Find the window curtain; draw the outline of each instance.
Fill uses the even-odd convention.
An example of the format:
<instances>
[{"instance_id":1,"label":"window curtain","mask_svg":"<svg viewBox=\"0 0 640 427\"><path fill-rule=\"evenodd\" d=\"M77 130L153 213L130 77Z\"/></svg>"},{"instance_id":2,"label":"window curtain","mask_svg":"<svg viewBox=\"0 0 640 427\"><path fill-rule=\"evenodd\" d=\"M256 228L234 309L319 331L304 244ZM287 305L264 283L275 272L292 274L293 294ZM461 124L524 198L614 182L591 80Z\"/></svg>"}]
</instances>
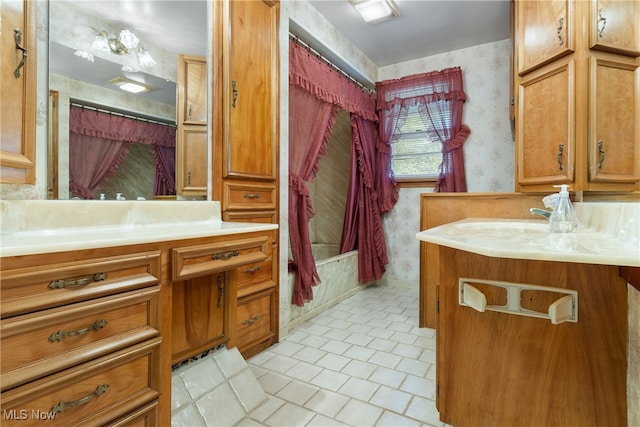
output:
<instances>
[{"instance_id":1,"label":"window curtain","mask_svg":"<svg viewBox=\"0 0 640 427\"><path fill-rule=\"evenodd\" d=\"M299 306L313 298L312 287L320 283L311 249L308 228L309 219L315 214L306 183L312 181L318 172L318 161L326 152L326 148L335 119L336 112L343 109L351 113L352 138L360 148L353 148L350 191L344 226L342 248L359 248L359 264L363 270L359 277L380 278L387 260L381 218L382 206L389 210L397 199L397 184L391 179L389 151L383 151L376 135L377 115L375 111L375 98L363 90L294 40L290 40L289 112L289 226L293 266L296 273L292 303ZM387 169L379 169L386 161ZM343 242L346 234L349 243ZM363 167L364 162L371 163Z\"/></svg>"},{"instance_id":2,"label":"window curtain","mask_svg":"<svg viewBox=\"0 0 640 427\"><path fill-rule=\"evenodd\" d=\"M404 77L400 79L388 80L376 83L377 98L377 109L380 120L379 131L382 141L387 144L393 143L395 131L405 123L409 106L417 105L420 116L424 123L431 123L441 142L443 158L435 188L435 192L463 192L467 191L464 165L463 146L470 133L468 126L462 124L463 103L467 100L463 88L462 72L458 66L448 69Z\"/></svg>"},{"instance_id":3,"label":"window curtain","mask_svg":"<svg viewBox=\"0 0 640 427\"><path fill-rule=\"evenodd\" d=\"M156 166L155 173L154 195L175 194L175 128L137 120L92 110L71 106L70 113L69 153L70 157L70 190L73 196L92 200L94 192L102 187L119 167L133 143L152 144Z\"/></svg>"}]
</instances>

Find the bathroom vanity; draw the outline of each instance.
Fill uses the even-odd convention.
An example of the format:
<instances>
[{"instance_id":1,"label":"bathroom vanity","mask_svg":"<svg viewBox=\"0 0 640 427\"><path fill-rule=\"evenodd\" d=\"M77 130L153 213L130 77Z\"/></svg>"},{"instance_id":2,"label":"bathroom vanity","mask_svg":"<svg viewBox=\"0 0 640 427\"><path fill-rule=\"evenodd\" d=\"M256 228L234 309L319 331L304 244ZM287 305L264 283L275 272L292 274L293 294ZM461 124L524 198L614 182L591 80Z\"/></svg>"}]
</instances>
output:
<instances>
[{"instance_id":1,"label":"bathroom vanity","mask_svg":"<svg viewBox=\"0 0 640 427\"><path fill-rule=\"evenodd\" d=\"M56 425L158 425L170 418L171 366L221 345L236 347L241 351L277 341L277 298L276 273L271 267L274 224L222 222L219 202L1 201L2 222L1 343L1 374L3 425L38 425L43 422L36 415L55 417ZM239 305L239 294L248 288L257 296Z\"/></svg>"},{"instance_id":2,"label":"bathroom vanity","mask_svg":"<svg viewBox=\"0 0 640 427\"><path fill-rule=\"evenodd\" d=\"M640 261L637 204L610 204L609 215L577 204L578 216L583 221L577 233L560 237L550 234L545 220L468 219L440 226L418 233L417 239L439 245L439 267L437 343L437 405L442 421L455 426L531 425L560 426L627 425L627 344L629 336L627 314L627 283L620 275L619 266L639 267Z\"/></svg>"}]
</instances>

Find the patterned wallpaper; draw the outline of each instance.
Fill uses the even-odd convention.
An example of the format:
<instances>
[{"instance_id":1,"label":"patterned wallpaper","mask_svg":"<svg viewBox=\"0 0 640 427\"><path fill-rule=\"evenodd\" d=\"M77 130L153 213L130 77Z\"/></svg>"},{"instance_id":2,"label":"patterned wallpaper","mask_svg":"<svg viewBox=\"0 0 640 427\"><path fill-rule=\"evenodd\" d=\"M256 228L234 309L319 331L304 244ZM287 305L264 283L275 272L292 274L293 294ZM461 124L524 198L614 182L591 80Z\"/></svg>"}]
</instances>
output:
<instances>
[{"instance_id":1,"label":"patterned wallpaper","mask_svg":"<svg viewBox=\"0 0 640 427\"><path fill-rule=\"evenodd\" d=\"M514 192L514 145L509 118L509 70L510 40L504 40L380 68L378 72L378 80L384 80L456 66L461 66L467 100L464 107L463 122L471 128L471 134L464 146L466 179L469 192ZM420 193L431 192L432 188L401 188L399 201L393 211L383 217L390 262L383 278L390 283L396 282L417 286L419 278L419 243L415 237L420 225L419 199Z\"/></svg>"}]
</instances>

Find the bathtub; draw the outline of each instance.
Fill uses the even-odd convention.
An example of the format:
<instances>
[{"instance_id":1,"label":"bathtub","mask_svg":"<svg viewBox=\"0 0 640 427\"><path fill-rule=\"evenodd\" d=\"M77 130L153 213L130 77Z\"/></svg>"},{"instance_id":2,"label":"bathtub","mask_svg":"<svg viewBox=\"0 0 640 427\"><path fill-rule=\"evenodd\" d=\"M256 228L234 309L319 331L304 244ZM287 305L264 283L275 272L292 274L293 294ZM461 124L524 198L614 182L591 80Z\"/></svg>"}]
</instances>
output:
<instances>
[{"instance_id":1,"label":"bathtub","mask_svg":"<svg viewBox=\"0 0 640 427\"><path fill-rule=\"evenodd\" d=\"M312 244L312 249L316 263L316 268L322 282L313 288L314 299L301 307L290 305L288 330L309 319L367 287L370 283L362 284L358 283L358 251L356 250L339 255L339 244L319 244ZM293 273L288 273L288 282L291 296L295 277Z\"/></svg>"}]
</instances>

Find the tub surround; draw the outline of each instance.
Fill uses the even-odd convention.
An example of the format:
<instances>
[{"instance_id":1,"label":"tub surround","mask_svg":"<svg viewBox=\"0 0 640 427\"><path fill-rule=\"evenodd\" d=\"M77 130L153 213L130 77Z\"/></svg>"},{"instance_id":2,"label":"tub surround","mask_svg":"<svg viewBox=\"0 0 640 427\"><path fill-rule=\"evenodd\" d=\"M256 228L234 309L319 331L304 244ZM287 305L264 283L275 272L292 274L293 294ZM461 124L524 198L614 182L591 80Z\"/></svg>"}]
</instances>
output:
<instances>
[{"instance_id":1,"label":"tub surround","mask_svg":"<svg viewBox=\"0 0 640 427\"><path fill-rule=\"evenodd\" d=\"M56 201L16 200L12 201L0 201L1 224L1 256L13 256L87 249L95 247L98 242L101 247L108 247L233 234L278 229L277 224L226 222L221 220L220 201L92 201L62 200Z\"/></svg>"},{"instance_id":2,"label":"tub surround","mask_svg":"<svg viewBox=\"0 0 640 427\"><path fill-rule=\"evenodd\" d=\"M560 234L550 233L548 222L544 220L469 218L420 232L416 236L419 240L492 257L549 261L555 261L636 267L640 266L640 203L576 203L575 207L579 222L578 232L569 234Z\"/></svg>"}]
</instances>

